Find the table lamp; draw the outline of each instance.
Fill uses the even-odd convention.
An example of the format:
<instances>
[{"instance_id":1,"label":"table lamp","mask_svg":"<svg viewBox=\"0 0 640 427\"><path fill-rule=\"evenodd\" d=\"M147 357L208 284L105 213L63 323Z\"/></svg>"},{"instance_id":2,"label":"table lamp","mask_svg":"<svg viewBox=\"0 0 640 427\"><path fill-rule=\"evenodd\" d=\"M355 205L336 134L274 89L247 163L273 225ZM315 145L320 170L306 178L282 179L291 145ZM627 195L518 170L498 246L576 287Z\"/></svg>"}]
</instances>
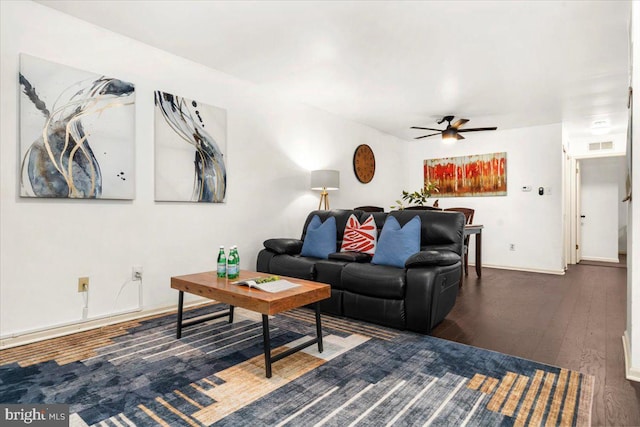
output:
<instances>
[{"instance_id":1,"label":"table lamp","mask_svg":"<svg viewBox=\"0 0 640 427\"><path fill-rule=\"evenodd\" d=\"M329 203L328 190L339 190L340 173L336 170L316 170L311 172L311 190L321 190L321 196L318 210L322 209L324 203L324 210L330 210Z\"/></svg>"}]
</instances>

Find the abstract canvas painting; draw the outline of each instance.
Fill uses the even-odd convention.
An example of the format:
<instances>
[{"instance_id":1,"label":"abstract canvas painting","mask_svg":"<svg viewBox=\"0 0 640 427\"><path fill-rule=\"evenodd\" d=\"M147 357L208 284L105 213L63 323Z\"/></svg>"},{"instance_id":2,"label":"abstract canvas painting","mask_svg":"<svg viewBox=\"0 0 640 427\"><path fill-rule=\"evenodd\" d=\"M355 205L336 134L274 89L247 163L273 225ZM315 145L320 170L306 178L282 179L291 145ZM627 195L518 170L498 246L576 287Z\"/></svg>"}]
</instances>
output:
<instances>
[{"instance_id":1,"label":"abstract canvas painting","mask_svg":"<svg viewBox=\"0 0 640 427\"><path fill-rule=\"evenodd\" d=\"M439 191L437 197L493 196L503 196L507 194L507 179L506 152L424 160L424 183L430 182L436 185Z\"/></svg>"},{"instance_id":2,"label":"abstract canvas painting","mask_svg":"<svg viewBox=\"0 0 640 427\"><path fill-rule=\"evenodd\" d=\"M21 54L19 79L20 95L20 196L27 197L96 199L133 199L135 190L134 175L134 116L135 86L125 81L76 69L27 55Z\"/></svg>"},{"instance_id":3,"label":"abstract canvas painting","mask_svg":"<svg viewBox=\"0 0 640 427\"><path fill-rule=\"evenodd\" d=\"M226 110L165 92L155 91L155 200L160 201L183 201L221 203L225 200L227 175L224 155L226 150Z\"/></svg>"}]
</instances>

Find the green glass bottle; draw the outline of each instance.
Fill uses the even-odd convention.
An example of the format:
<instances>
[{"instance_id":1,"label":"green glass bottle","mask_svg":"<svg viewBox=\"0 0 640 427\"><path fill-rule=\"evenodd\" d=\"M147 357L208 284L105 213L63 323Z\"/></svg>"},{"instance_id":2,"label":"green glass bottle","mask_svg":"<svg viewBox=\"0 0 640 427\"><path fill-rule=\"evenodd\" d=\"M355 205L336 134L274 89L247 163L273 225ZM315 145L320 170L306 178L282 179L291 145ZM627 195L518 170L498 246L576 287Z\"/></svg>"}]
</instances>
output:
<instances>
[{"instance_id":1,"label":"green glass bottle","mask_svg":"<svg viewBox=\"0 0 640 427\"><path fill-rule=\"evenodd\" d=\"M230 250L229 255L227 262L227 277L230 279L234 279L238 278L239 274L239 270L237 254L236 250L233 245Z\"/></svg>"},{"instance_id":2,"label":"green glass bottle","mask_svg":"<svg viewBox=\"0 0 640 427\"><path fill-rule=\"evenodd\" d=\"M226 277L227 273L227 259L225 253L224 246L220 246L219 252L217 260L217 277L221 277L222 278Z\"/></svg>"}]
</instances>

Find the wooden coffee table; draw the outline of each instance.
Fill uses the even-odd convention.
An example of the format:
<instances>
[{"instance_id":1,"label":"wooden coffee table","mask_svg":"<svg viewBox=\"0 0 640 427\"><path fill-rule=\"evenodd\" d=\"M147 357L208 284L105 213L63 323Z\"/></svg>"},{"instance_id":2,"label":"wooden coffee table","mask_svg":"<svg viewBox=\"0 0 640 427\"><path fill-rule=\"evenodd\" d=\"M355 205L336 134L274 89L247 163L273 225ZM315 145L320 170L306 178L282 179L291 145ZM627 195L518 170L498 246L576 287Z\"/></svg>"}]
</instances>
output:
<instances>
[{"instance_id":1,"label":"wooden coffee table","mask_svg":"<svg viewBox=\"0 0 640 427\"><path fill-rule=\"evenodd\" d=\"M266 292L261 290L232 284L231 282L258 277L266 277L271 275L251 271L241 270L239 279L218 278L215 271L172 277L171 282L171 288L178 290L179 294L177 321L177 339L181 338L183 328L205 322L214 319L229 316L229 323L233 322L234 307L239 307L262 314L263 338L264 345L266 377L271 379L272 373L271 364L312 345L317 343L319 352L323 351L320 310L319 301L330 298L330 285L299 279L281 276L281 278L301 286L292 289L275 293ZM316 321L316 337L284 352L272 357L269 330L269 316L309 304L314 304ZM183 306L184 292L215 300L230 305L229 310L222 312L183 321Z\"/></svg>"}]
</instances>

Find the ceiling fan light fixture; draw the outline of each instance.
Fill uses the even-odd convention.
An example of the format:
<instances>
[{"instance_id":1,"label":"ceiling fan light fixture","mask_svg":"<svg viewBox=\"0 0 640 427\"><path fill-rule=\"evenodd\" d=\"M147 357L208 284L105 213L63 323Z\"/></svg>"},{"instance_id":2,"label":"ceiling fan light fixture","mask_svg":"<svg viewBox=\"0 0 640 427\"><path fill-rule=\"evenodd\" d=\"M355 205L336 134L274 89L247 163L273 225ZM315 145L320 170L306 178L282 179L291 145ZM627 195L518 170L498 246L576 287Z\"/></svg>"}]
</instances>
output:
<instances>
[{"instance_id":1,"label":"ceiling fan light fixture","mask_svg":"<svg viewBox=\"0 0 640 427\"><path fill-rule=\"evenodd\" d=\"M467 128L463 129L460 128L470 121L467 119L459 119L452 124L451 122L454 118L454 116L445 116L444 118L436 123L441 124L448 121L448 123L445 129L441 129L428 127L422 127L412 126L411 129L425 130L435 132L426 135L422 135L414 138L416 140L438 135L441 135L442 141L446 143L452 143L465 138L460 134L466 132L489 131L493 131L497 130L497 127Z\"/></svg>"},{"instance_id":2,"label":"ceiling fan light fixture","mask_svg":"<svg viewBox=\"0 0 640 427\"><path fill-rule=\"evenodd\" d=\"M442 138L443 142L448 143L450 143L457 142L458 138L456 129L447 129L443 131L442 132Z\"/></svg>"}]
</instances>

